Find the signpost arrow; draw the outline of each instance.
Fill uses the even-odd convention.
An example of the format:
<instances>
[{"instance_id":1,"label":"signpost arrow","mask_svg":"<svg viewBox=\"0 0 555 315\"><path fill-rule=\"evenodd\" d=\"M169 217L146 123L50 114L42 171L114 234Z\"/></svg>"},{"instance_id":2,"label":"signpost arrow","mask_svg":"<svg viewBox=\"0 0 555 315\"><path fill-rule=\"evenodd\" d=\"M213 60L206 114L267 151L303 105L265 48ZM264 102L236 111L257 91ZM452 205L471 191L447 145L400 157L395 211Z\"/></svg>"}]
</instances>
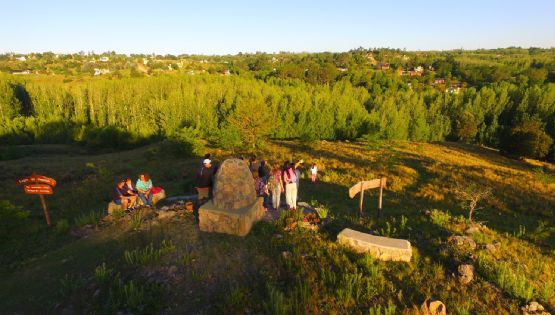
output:
<instances>
[{"instance_id":1,"label":"signpost arrow","mask_svg":"<svg viewBox=\"0 0 555 315\"><path fill-rule=\"evenodd\" d=\"M379 218L382 207L383 189L386 186L387 180L386 176L382 178L376 179L368 181L361 181L356 184L349 189L349 196L352 200L359 192L360 194L360 213L362 216L363 208L363 203L364 191L368 189L380 188L378 216Z\"/></svg>"}]
</instances>

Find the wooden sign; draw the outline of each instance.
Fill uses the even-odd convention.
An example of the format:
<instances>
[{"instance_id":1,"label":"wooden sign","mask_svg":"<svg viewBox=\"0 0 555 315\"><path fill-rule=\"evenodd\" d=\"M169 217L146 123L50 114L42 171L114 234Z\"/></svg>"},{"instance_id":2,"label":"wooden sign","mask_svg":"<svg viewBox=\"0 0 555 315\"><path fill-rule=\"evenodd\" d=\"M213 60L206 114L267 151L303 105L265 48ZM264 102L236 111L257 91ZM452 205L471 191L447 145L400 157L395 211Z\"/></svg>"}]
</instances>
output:
<instances>
[{"instance_id":1,"label":"wooden sign","mask_svg":"<svg viewBox=\"0 0 555 315\"><path fill-rule=\"evenodd\" d=\"M53 190L51 186L44 184L30 184L24 186L24 190L26 194L48 195L49 195L53 194Z\"/></svg>"},{"instance_id":2,"label":"wooden sign","mask_svg":"<svg viewBox=\"0 0 555 315\"><path fill-rule=\"evenodd\" d=\"M52 178L37 174L33 173L31 176L25 177L17 180L17 185L23 185L24 191L26 194L33 195L39 195L40 200L42 205L47 225L51 226L51 222L49 214L44 195L53 195L53 187L56 186L56 181Z\"/></svg>"},{"instance_id":3,"label":"wooden sign","mask_svg":"<svg viewBox=\"0 0 555 315\"><path fill-rule=\"evenodd\" d=\"M31 175L31 176L19 179L17 182L18 185L35 184L46 184L52 186L50 187L55 187L57 183L53 178L51 178L41 175L35 174Z\"/></svg>"},{"instance_id":4,"label":"wooden sign","mask_svg":"<svg viewBox=\"0 0 555 315\"><path fill-rule=\"evenodd\" d=\"M363 208L363 203L364 191L368 189L380 188L378 214L379 218L382 207L383 188L386 186L387 178L383 176L383 178L376 179L368 181L363 181L359 182L353 186L349 190L349 196L352 200L356 195L356 194L360 193L360 203L359 207L360 209L360 213L362 216Z\"/></svg>"}]
</instances>

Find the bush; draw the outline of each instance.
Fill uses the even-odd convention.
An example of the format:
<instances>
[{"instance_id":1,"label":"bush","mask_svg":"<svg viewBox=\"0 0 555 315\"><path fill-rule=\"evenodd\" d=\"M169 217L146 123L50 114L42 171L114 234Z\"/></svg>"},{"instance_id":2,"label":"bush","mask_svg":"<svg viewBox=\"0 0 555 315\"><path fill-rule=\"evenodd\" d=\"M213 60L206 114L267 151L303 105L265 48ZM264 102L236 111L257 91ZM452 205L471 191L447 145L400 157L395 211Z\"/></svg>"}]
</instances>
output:
<instances>
[{"instance_id":1,"label":"bush","mask_svg":"<svg viewBox=\"0 0 555 315\"><path fill-rule=\"evenodd\" d=\"M545 131L542 122L536 118L526 118L519 124L503 132L500 138L500 148L506 153L520 157L542 158L546 157L553 142L553 140Z\"/></svg>"},{"instance_id":2,"label":"bush","mask_svg":"<svg viewBox=\"0 0 555 315\"><path fill-rule=\"evenodd\" d=\"M201 138L198 130L190 127L185 127L176 132L169 136L167 140L162 143L161 147L161 151L169 153L177 157L191 157L200 156L204 151L204 147L202 143L199 139Z\"/></svg>"},{"instance_id":3,"label":"bush","mask_svg":"<svg viewBox=\"0 0 555 315\"><path fill-rule=\"evenodd\" d=\"M5 200L0 200L0 238L11 236L15 233L24 225L26 221L29 216L30 212L19 207L12 205L9 201Z\"/></svg>"}]
</instances>

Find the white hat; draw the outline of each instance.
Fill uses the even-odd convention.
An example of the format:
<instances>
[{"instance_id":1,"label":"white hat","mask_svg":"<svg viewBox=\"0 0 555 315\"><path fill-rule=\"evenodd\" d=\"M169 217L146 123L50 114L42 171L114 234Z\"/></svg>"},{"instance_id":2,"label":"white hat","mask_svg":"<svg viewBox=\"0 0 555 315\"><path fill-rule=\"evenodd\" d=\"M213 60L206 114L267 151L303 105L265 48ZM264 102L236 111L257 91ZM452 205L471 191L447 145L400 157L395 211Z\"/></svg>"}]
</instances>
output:
<instances>
[{"instance_id":1,"label":"white hat","mask_svg":"<svg viewBox=\"0 0 555 315\"><path fill-rule=\"evenodd\" d=\"M204 159L203 162L203 164L210 164L211 162L211 160L209 159Z\"/></svg>"}]
</instances>

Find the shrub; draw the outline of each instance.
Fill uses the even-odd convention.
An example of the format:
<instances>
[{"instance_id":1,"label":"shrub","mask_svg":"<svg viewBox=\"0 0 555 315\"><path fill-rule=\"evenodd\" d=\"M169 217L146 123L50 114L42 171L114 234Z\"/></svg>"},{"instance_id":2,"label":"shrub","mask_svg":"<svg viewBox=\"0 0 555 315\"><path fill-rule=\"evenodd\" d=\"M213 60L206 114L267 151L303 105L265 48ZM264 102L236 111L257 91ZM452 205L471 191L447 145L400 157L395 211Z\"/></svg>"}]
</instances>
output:
<instances>
[{"instance_id":1,"label":"shrub","mask_svg":"<svg viewBox=\"0 0 555 315\"><path fill-rule=\"evenodd\" d=\"M65 219L61 219L57 221L55 227L55 233L59 235L66 234L70 227L68 221Z\"/></svg>"},{"instance_id":2,"label":"shrub","mask_svg":"<svg viewBox=\"0 0 555 315\"><path fill-rule=\"evenodd\" d=\"M5 200L0 200L0 239L17 233L24 224L29 216L30 212L19 207L12 205L9 201Z\"/></svg>"},{"instance_id":3,"label":"shrub","mask_svg":"<svg viewBox=\"0 0 555 315\"><path fill-rule=\"evenodd\" d=\"M101 212L97 211L91 211L91 212L84 214L82 214L77 217L74 222L76 226L92 225L96 225L102 216Z\"/></svg>"},{"instance_id":4,"label":"shrub","mask_svg":"<svg viewBox=\"0 0 555 315\"><path fill-rule=\"evenodd\" d=\"M525 118L522 122L511 128L505 130L500 137L500 148L505 152L519 157L521 156L535 158L543 158L547 155L554 140L545 132L542 122L537 118Z\"/></svg>"},{"instance_id":5,"label":"shrub","mask_svg":"<svg viewBox=\"0 0 555 315\"><path fill-rule=\"evenodd\" d=\"M172 242L163 240L159 248L155 249L152 243L142 249L138 248L130 251L126 250L124 253L125 260L127 264L132 265L147 265L160 260L160 259L164 254L174 252L176 249Z\"/></svg>"}]
</instances>

